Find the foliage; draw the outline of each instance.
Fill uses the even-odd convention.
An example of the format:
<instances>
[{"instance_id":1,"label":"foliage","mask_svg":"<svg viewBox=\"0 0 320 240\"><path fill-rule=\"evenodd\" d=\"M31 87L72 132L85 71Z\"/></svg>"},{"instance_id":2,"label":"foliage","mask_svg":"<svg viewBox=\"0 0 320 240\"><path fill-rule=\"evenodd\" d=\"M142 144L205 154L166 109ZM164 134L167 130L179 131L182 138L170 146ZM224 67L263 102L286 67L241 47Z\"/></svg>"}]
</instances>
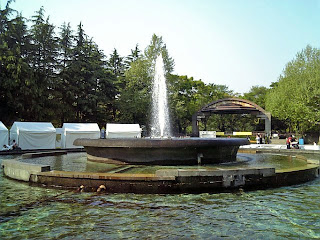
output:
<instances>
[{"instance_id":1,"label":"foliage","mask_svg":"<svg viewBox=\"0 0 320 240\"><path fill-rule=\"evenodd\" d=\"M170 95L169 95L172 114L175 132L183 134L190 134L192 122L192 115L198 111L201 107L213 101L218 99L227 97L231 93L226 86L222 85L209 84L207 85L200 80L195 80L186 76L170 75L169 79L170 85Z\"/></svg>"},{"instance_id":2,"label":"foliage","mask_svg":"<svg viewBox=\"0 0 320 240\"><path fill-rule=\"evenodd\" d=\"M261 108L265 109L266 93L267 95L268 89L269 88L262 86L252 86L249 92L248 93L244 93L243 98L247 100L251 101L256 104L260 106Z\"/></svg>"},{"instance_id":3,"label":"foliage","mask_svg":"<svg viewBox=\"0 0 320 240\"><path fill-rule=\"evenodd\" d=\"M16 119L29 118L29 108L32 104L32 99L27 98L32 94L33 76L32 72L26 60L29 56L30 42L30 37L28 34L24 18L21 15L17 14L12 18L10 17L16 12L10 8L10 0L3 11L0 8L0 116L2 116L2 121L7 123Z\"/></svg>"},{"instance_id":4,"label":"foliage","mask_svg":"<svg viewBox=\"0 0 320 240\"><path fill-rule=\"evenodd\" d=\"M156 59L159 55L160 54L162 54L164 64L165 72L166 75L174 70L174 61L170 56L167 49L166 45L163 41L162 37L158 37L157 35L153 34L152 38L148 47L145 49L144 54L146 58L150 63L150 64L154 64Z\"/></svg>"},{"instance_id":5,"label":"foliage","mask_svg":"<svg viewBox=\"0 0 320 240\"><path fill-rule=\"evenodd\" d=\"M1 10L0 55L0 110L2 121L8 125L16 120L25 121L51 121L56 125L60 125L64 122L96 122L103 124L112 119L113 105L115 90L114 84L115 78L114 74L108 71L106 67L105 56L95 43L85 34L81 22L75 37L69 24L63 24L57 37L54 27L44 15L44 9L40 8L31 19L31 28L27 28L24 18L18 14L12 18L14 11L9 7L10 1L5 9Z\"/></svg>"},{"instance_id":6,"label":"foliage","mask_svg":"<svg viewBox=\"0 0 320 240\"><path fill-rule=\"evenodd\" d=\"M144 59L139 59L131 63L130 68L126 71L125 76L125 85L120 89L120 93L117 100L117 108L119 111L119 121L125 123L139 123L146 126L149 121L148 113L150 108L151 97L150 93L151 79L149 72L150 65L148 61Z\"/></svg>"},{"instance_id":7,"label":"foliage","mask_svg":"<svg viewBox=\"0 0 320 240\"><path fill-rule=\"evenodd\" d=\"M308 45L307 47L297 54L295 58L287 64L282 74L279 78L279 80L270 91L267 95L266 104L266 108L275 116L287 122L290 128L290 132L294 130L300 132L311 131L309 130L319 131L319 127L320 107L319 103L320 97L320 50L312 47Z\"/></svg>"},{"instance_id":8,"label":"foliage","mask_svg":"<svg viewBox=\"0 0 320 240\"><path fill-rule=\"evenodd\" d=\"M149 44L142 52L137 44L128 56L120 56L115 48L108 59L94 41L85 32L81 22L78 26L76 31L72 30L69 23L64 23L57 29L45 15L44 9L40 8L31 19L29 29L26 24L27 20L10 8L10 0L4 9L0 9L0 110L1 120L8 126L15 121L52 121L56 127L61 126L65 122L97 122L102 127L106 122L138 123L148 127L151 101L151 84L155 59L161 53L164 60L166 76L169 84L169 102L176 134L188 134L191 126L192 115L204 105L220 98L230 96L231 92L225 85L206 84L200 80L171 74L174 69L174 62L161 36L153 35Z\"/></svg>"}]
</instances>

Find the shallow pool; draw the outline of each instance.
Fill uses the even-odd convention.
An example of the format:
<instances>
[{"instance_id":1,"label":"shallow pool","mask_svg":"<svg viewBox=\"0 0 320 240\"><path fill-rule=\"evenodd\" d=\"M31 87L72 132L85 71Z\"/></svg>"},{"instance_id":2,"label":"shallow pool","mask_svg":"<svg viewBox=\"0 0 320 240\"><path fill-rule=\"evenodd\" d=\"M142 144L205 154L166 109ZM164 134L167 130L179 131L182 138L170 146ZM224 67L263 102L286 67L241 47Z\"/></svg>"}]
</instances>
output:
<instances>
[{"instance_id":1,"label":"shallow pool","mask_svg":"<svg viewBox=\"0 0 320 240\"><path fill-rule=\"evenodd\" d=\"M137 194L114 194L100 195L93 193L78 193L71 191L44 188L4 178L1 168L0 177L0 239L316 239L320 238L320 179L299 185L267 190L246 192L242 194L231 193L162 195L154 194L143 195ZM76 171L88 171L107 172L116 166L87 162L84 153L55 157L39 158L32 161L48 164L55 170ZM306 164L303 160L293 157L268 154L239 154L238 163L221 165L217 167L252 166L274 166L278 169L289 167L293 165ZM145 167L149 172L153 172L157 167ZM140 172L139 168L134 168L127 171ZM1 156L0 163L3 159L14 158ZM203 166L207 168L214 168L218 166Z\"/></svg>"}]
</instances>

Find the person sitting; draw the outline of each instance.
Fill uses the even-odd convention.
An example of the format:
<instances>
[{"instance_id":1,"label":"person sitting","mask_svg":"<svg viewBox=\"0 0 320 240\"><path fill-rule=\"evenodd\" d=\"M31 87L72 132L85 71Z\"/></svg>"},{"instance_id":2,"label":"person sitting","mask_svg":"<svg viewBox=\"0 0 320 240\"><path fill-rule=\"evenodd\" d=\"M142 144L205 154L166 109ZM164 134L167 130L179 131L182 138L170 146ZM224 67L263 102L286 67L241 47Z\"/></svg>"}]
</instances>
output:
<instances>
[{"instance_id":1,"label":"person sitting","mask_svg":"<svg viewBox=\"0 0 320 240\"><path fill-rule=\"evenodd\" d=\"M11 150L11 147L8 145L4 144L2 150L0 151L6 151Z\"/></svg>"},{"instance_id":2,"label":"person sitting","mask_svg":"<svg viewBox=\"0 0 320 240\"><path fill-rule=\"evenodd\" d=\"M11 146L10 146L12 150L16 150L20 149L18 146L18 145L14 139L13 142Z\"/></svg>"},{"instance_id":3,"label":"person sitting","mask_svg":"<svg viewBox=\"0 0 320 240\"><path fill-rule=\"evenodd\" d=\"M294 136L293 136L291 140L291 144L292 148L297 149L299 149L299 143Z\"/></svg>"},{"instance_id":4,"label":"person sitting","mask_svg":"<svg viewBox=\"0 0 320 240\"><path fill-rule=\"evenodd\" d=\"M291 149L292 135L290 135L287 139L286 137L286 141L287 149Z\"/></svg>"}]
</instances>

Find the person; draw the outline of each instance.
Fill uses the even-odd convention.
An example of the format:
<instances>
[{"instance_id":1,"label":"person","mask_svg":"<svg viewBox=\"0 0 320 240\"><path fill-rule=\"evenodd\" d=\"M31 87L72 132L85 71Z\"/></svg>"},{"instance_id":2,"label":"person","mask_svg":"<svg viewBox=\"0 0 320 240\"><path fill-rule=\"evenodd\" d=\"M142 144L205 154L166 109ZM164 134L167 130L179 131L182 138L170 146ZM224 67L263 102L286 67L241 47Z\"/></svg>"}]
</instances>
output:
<instances>
[{"instance_id":1,"label":"person","mask_svg":"<svg viewBox=\"0 0 320 240\"><path fill-rule=\"evenodd\" d=\"M2 150L3 151L7 151L11 149L9 145L4 144Z\"/></svg>"},{"instance_id":2,"label":"person","mask_svg":"<svg viewBox=\"0 0 320 240\"><path fill-rule=\"evenodd\" d=\"M286 137L286 141L287 149L291 149L292 136L290 135L287 139Z\"/></svg>"},{"instance_id":3,"label":"person","mask_svg":"<svg viewBox=\"0 0 320 240\"><path fill-rule=\"evenodd\" d=\"M294 149L299 149L299 143L295 137L296 136L292 136L291 143L291 147Z\"/></svg>"},{"instance_id":4,"label":"person","mask_svg":"<svg viewBox=\"0 0 320 240\"><path fill-rule=\"evenodd\" d=\"M18 146L15 140L13 140L13 142L11 146L9 147L13 150L14 150L18 148Z\"/></svg>"},{"instance_id":5,"label":"person","mask_svg":"<svg viewBox=\"0 0 320 240\"><path fill-rule=\"evenodd\" d=\"M259 144L260 142L260 135L258 133L256 136L256 143Z\"/></svg>"}]
</instances>

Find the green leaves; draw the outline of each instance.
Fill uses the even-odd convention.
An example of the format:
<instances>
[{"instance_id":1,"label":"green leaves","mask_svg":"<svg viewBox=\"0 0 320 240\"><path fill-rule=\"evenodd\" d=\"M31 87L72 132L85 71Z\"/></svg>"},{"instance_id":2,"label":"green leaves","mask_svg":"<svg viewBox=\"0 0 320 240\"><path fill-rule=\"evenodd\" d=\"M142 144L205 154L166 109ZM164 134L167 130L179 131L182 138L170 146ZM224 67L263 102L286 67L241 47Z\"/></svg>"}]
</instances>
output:
<instances>
[{"instance_id":1,"label":"green leaves","mask_svg":"<svg viewBox=\"0 0 320 240\"><path fill-rule=\"evenodd\" d=\"M168 79L170 84L169 92L170 90L169 99L173 119L174 127L177 132L185 134L190 134L192 122L192 115L198 111L201 107L215 100L229 96L230 92L226 86L220 85L210 84L206 84L200 80L195 80L191 77L184 76L170 75Z\"/></svg>"},{"instance_id":2,"label":"green leaves","mask_svg":"<svg viewBox=\"0 0 320 240\"><path fill-rule=\"evenodd\" d=\"M303 132L316 129L319 130L318 120L320 116L319 96L320 90L320 50L312 47L308 45L307 47L297 54L295 59L288 63L282 74L279 78L277 85L273 87L267 95L266 108L275 116L282 120L286 120L290 125L291 129L296 131Z\"/></svg>"},{"instance_id":3,"label":"green leaves","mask_svg":"<svg viewBox=\"0 0 320 240\"><path fill-rule=\"evenodd\" d=\"M222 85L206 84L200 80L195 80L186 76L170 75L174 68L174 61L169 54L167 47L162 38L154 34L151 39L149 46L143 51L136 46L127 57L120 56L116 49L107 58L94 41L86 34L81 22L74 32L69 25L65 23L58 29L50 22L42 7L32 18L30 29L26 24L26 20L19 14L13 16L14 10L10 9L10 2L4 10L0 9L0 114L3 122L9 125L15 120L36 121L51 121L58 127L64 122L98 122L101 126L108 122L137 123L148 126L151 101L151 84L154 60L161 53L164 60L167 79L169 86L170 109L173 116L176 132L186 133L190 127L192 114L202 106L208 103L231 94L227 87ZM312 105L313 109L319 106Z\"/></svg>"},{"instance_id":4,"label":"green leaves","mask_svg":"<svg viewBox=\"0 0 320 240\"><path fill-rule=\"evenodd\" d=\"M153 34L152 38L148 47L145 49L144 54L146 59L152 64L154 64L156 59L161 52L163 59L165 67L166 74L171 73L174 69L174 61L170 56L166 47L166 45L163 41L162 37L158 37L157 35Z\"/></svg>"}]
</instances>

